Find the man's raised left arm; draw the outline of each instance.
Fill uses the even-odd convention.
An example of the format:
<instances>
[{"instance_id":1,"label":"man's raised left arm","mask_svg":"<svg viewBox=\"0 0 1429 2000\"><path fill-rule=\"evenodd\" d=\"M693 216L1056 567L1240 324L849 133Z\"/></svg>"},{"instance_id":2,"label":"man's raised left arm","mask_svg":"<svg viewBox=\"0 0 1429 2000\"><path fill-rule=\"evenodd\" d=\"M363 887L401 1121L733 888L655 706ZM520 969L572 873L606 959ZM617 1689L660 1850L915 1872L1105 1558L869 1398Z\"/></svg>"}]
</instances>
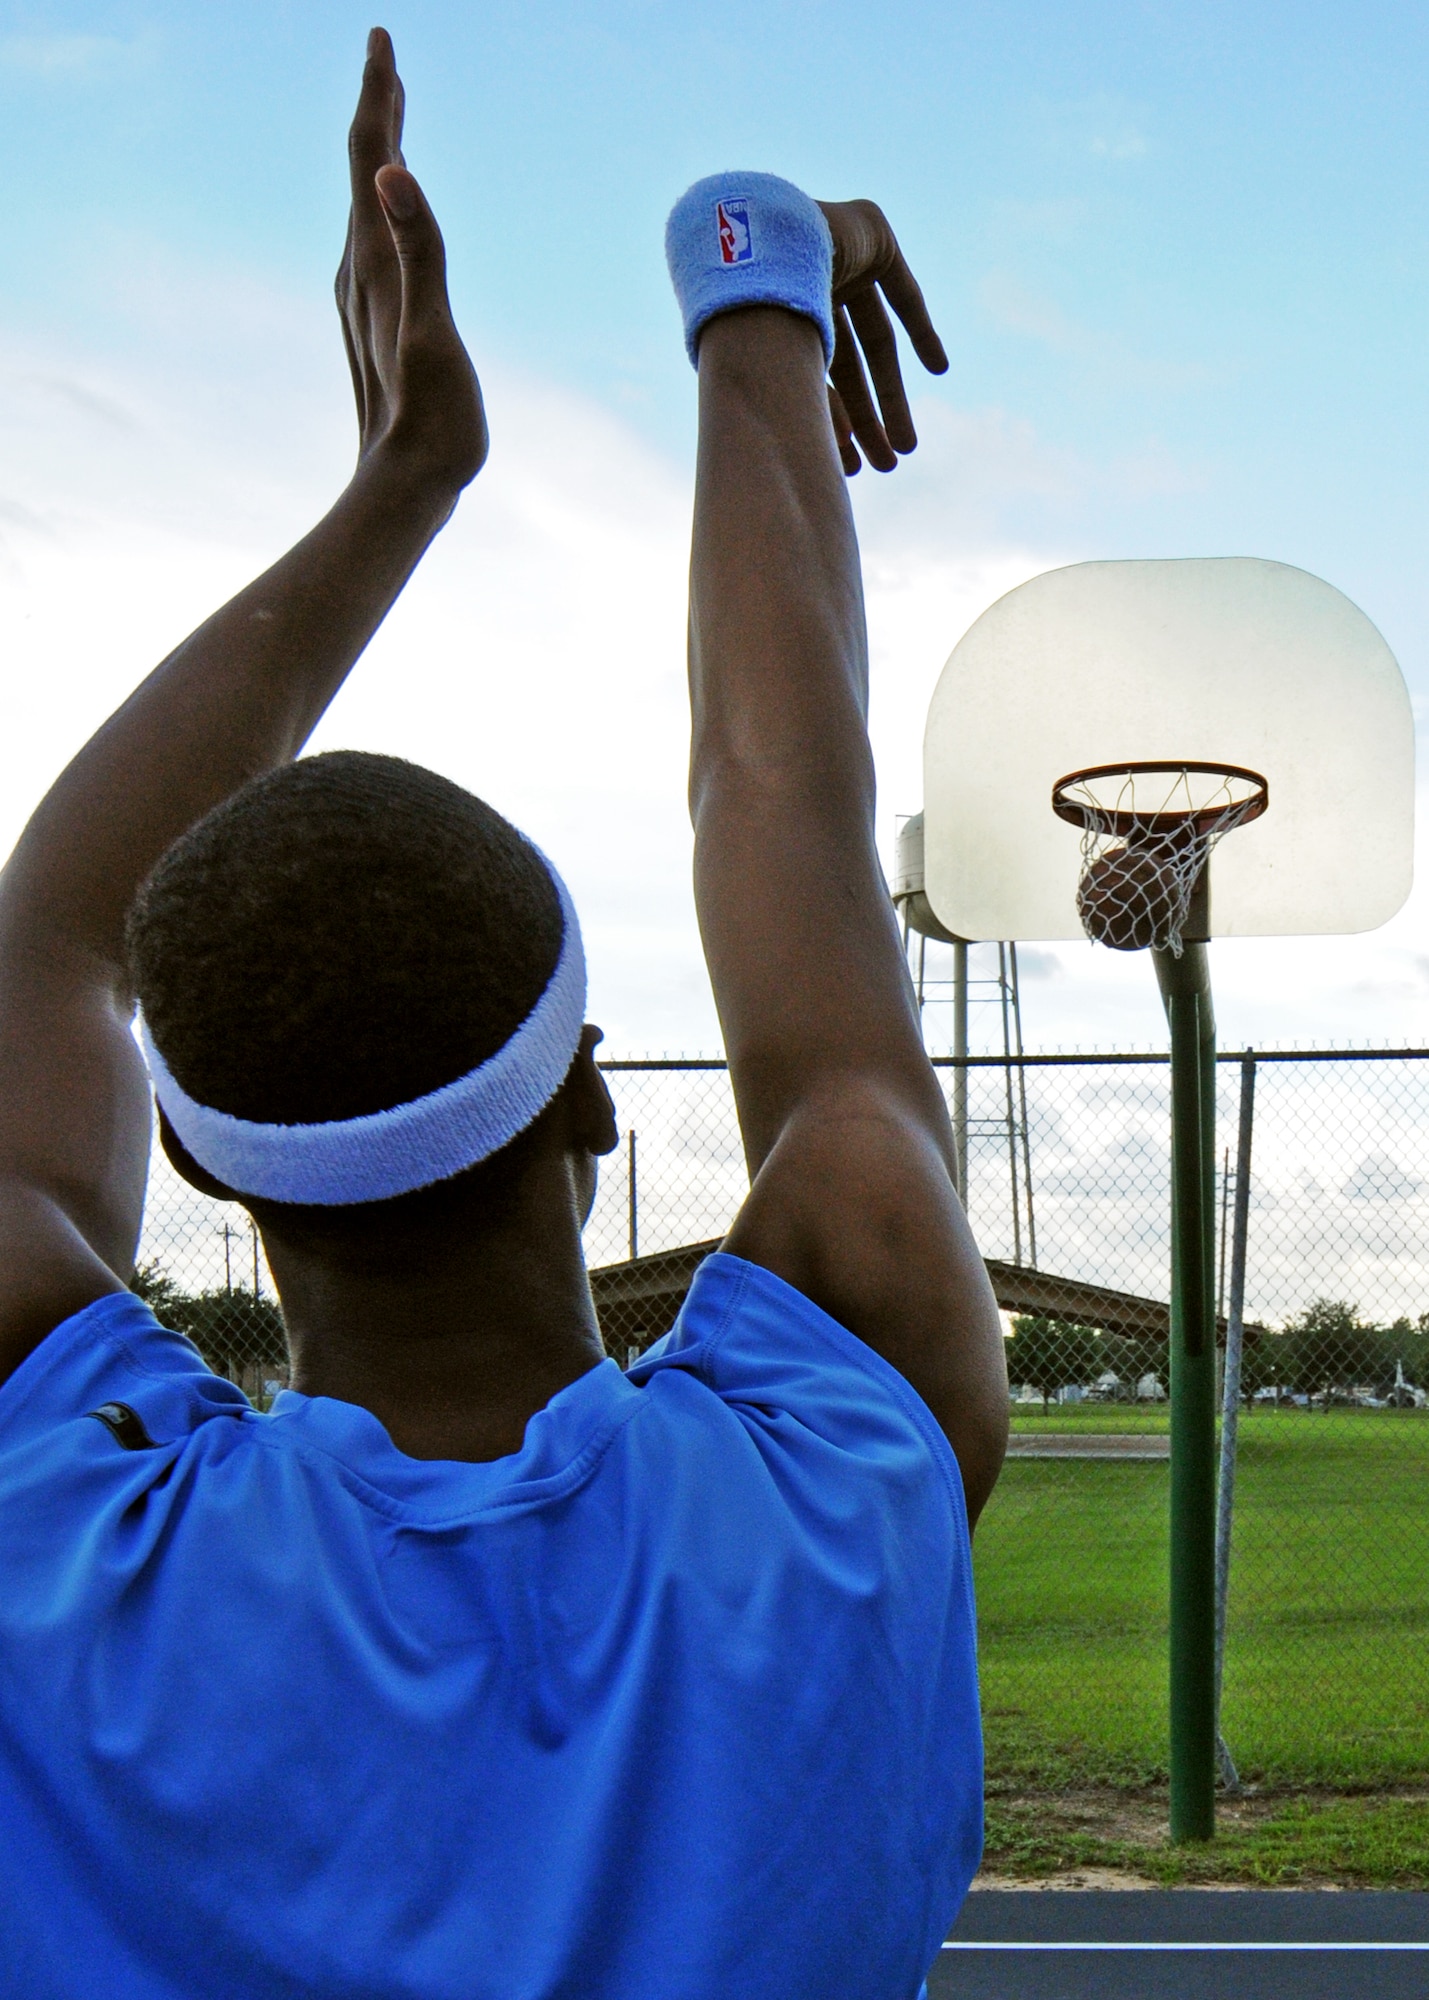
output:
<instances>
[{"instance_id":1,"label":"man's raised left arm","mask_svg":"<svg viewBox=\"0 0 1429 2000\"><path fill-rule=\"evenodd\" d=\"M0 1381L62 1319L130 1279L141 1223L153 1120L146 1077L134 1040L124 949L124 917L139 885L171 841L248 780L295 757L486 456L486 430L478 383L449 312L441 235L419 187L401 160L403 94L388 35L374 30L351 135L352 211L337 291L361 426L357 469L334 507L296 547L206 622L167 658L77 755L38 807L0 878Z\"/></svg>"}]
</instances>

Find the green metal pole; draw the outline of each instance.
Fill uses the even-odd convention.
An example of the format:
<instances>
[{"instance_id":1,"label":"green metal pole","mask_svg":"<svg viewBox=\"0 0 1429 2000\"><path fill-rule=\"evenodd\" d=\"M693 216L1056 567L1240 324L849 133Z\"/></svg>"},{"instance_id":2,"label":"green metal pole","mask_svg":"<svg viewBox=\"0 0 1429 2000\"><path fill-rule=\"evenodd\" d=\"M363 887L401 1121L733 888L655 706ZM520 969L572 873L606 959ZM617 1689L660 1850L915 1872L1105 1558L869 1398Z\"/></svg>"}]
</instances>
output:
<instances>
[{"instance_id":1,"label":"green metal pole","mask_svg":"<svg viewBox=\"0 0 1429 2000\"><path fill-rule=\"evenodd\" d=\"M1179 959L1167 950L1153 953L1170 1029L1172 1086L1172 1270L1170 1348L1171 1426L1170 1537L1170 1714L1171 1836L1176 1841L1213 1838L1216 1758L1215 1651L1216 1334L1214 1312L1214 1255L1215 1035L1206 947L1187 941Z\"/></svg>"}]
</instances>

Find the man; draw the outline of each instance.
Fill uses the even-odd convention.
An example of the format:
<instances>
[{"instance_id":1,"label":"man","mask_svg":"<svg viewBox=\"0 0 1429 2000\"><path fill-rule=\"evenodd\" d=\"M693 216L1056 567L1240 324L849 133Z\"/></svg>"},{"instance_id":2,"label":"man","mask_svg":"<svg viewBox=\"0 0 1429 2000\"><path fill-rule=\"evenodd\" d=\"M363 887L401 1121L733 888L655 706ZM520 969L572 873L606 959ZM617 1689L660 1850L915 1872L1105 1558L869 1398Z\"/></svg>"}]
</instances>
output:
<instances>
[{"instance_id":1,"label":"man","mask_svg":"<svg viewBox=\"0 0 1429 2000\"><path fill-rule=\"evenodd\" d=\"M552 867L500 816L434 774L378 756L293 759L487 452L480 393L447 306L440 234L400 151L402 93L387 35L374 31L352 138L352 219L338 289L361 426L354 478L313 533L169 657L81 752L36 812L0 885L0 1807L5 1988L32 1999L109 1996L826 1996L912 2000L976 1863L981 1790L967 1530L997 1476L1006 1403L997 1315L953 1190L944 1104L926 1060L875 851L858 558L840 471L914 447L879 282L932 367L946 364L890 232L870 204L815 210L782 182L742 201L750 268L726 296L672 223L671 257L699 370L700 448L690 600L697 901L752 1173L752 1192L670 1337L628 1377L603 1357L579 1242L614 1117L593 1056L576 915ZM167 1153L196 1186L243 1200L260 1226L288 1325L294 1387L260 1415L131 1293L153 1111L131 1024L137 997ZM864 384L854 333L873 367L883 424Z\"/></svg>"}]
</instances>

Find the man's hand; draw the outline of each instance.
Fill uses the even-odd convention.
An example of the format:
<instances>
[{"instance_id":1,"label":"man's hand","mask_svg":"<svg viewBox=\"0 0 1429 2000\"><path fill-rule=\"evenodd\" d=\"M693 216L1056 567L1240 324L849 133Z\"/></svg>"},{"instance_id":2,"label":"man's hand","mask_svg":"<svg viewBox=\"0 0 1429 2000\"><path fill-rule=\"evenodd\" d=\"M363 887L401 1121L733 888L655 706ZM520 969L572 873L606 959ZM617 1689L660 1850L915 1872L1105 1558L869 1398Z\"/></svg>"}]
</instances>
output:
<instances>
[{"instance_id":1,"label":"man's hand","mask_svg":"<svg viewBox=\"0 0 1429 2000\"><path fill-rule=\"evenodd\" d=\"M481 469L487 453L488 435L478 380L452 318L447 292L444 245L436 221L401 152L405 97L389 35L381 28L372 30L358 105L349 134L351 204L346 245L334 285L360 420L359 462L378 452L408 461L416 474L450 485L453 498Z\"/></svg>"},{"instance_id":2,"label":"man's hand","mask_svg":"<svg viewBox=\"0 0 1429 2000\"><path fill-rule=\"evenodd\" d=\"M918 443L901 375L896 338L884 299L902 323L922 364L933 374L946 373L948 360L917 283L880 208L869 200L819 204L831 231L834 249L833 288L836 338L829 395L831 416L845 474L855 475L861 467L858 445L876 470L892 471L899 455L911 453ZM875 410L859 348L871 374L879 407Z\"/></svg>"}]
</instances>

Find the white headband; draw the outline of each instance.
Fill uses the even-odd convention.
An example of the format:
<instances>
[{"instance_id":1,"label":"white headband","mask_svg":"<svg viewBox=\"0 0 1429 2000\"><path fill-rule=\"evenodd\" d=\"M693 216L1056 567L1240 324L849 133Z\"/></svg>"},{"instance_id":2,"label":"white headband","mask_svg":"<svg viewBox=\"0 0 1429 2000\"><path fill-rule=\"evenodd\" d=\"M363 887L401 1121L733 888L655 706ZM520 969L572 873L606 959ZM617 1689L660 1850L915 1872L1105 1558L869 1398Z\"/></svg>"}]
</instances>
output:
<instances>
[{"instance_id":1,"label":"white headband","mask_svg":"<svg viewBox=\"0 0 1429 2000\"><path fill-rule=\"evenodd\" d=\"M500 1049L465 1076L424 1096L383 1111L331 1122L285 1125L246 1121L193 1101L171 1075L141 1016L142 1041L157 1100L175 1133L195 1162L236 1192L285 1203L334 1206L380 1201L450 1178L499 1151L531 1123L561 1087L577 1049L585 1016L586 972L579 922L565 886L555 869L546 863L560 900L564 923L562 949L550 980L529 1016Z\"/></svg>"}]
</instances>

